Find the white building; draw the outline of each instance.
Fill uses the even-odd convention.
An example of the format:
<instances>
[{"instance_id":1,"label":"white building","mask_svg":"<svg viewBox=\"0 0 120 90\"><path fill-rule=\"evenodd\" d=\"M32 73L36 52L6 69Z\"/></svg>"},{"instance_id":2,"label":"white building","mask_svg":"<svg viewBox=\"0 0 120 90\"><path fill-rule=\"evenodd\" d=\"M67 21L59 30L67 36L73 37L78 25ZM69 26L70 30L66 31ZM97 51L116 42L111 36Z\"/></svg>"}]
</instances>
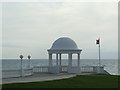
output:
<instances>
[{"instance_id":1,"label":"white building","mask_svg":"<svg viewBox=\"0 0 120 90\"><path fill-rule=\"evenodd\" d=\"M60 73L62 68L61 61L62 60L61 57L62 59L61 55L64 54L68 54L68 63L67 72L70 73L81 73L80 66L80 56L82 49L80 49L78 48L76 43L71 39L67 37L62 37L60 38L55 41L50 49L48 49L49 59L49 72L52 73ZM76 66L72 66L72 56L73 54L77 54L78 60L77 64L79 65ZM56 54L56 66L53 66L52 57L53 54Z\"/></svg>"}]
</instances>

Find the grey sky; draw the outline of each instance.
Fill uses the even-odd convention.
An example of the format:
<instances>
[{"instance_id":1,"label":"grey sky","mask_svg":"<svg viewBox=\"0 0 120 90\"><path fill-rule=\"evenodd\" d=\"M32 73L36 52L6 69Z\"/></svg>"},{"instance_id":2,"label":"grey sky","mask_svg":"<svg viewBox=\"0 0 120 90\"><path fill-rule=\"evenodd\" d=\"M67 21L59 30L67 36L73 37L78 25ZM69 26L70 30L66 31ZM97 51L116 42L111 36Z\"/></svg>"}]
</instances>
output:
<instances>
[{"instance_id":1,"label":"grey sky","mask_svg":"<svg viewBox=\"0 0 120 90\"><path fill-rule=\"evenodd\" d=\"M81 58L84 59L94 58L94 59L98 58L98 47L99 46L95 45L95 40L99 37L101 37L101 54L102 58L108 59L117 58L118 42L118 21L118 7L116 2L104 2L98 3L94 2L89 3L85 2L54 2L42 2L40 3L4 3L2 7L2 11L3 18L2 16L3 36L3 46L1 45L3 49L3 58L18 58L19 54L23 54L26 59L29 54L34 58L48 58L47 51L48 48L50 48L53 42L60 37L65 36L72 38L77 44L79 48L82 48L83 52L82 50Z\"/></svg>"}]
</instances>

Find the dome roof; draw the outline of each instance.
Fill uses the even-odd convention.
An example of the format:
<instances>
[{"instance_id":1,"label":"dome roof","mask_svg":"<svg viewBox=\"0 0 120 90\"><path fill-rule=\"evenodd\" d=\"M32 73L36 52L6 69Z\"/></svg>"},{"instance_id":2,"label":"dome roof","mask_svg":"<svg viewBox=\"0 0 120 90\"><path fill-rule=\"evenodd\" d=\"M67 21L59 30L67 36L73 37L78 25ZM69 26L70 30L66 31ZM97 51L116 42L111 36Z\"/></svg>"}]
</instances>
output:
<instances>
[{"instance_id":1,"label":"dome roof","mask_svg":"<svg viewBox=\"0 0 120 90\"><path fill-rule=\"evenodd\" d=\"M67 37L62 37L58 39L53 43L53 44L51 48L52 49L78 49L78 48L75 42L71 39Z\"/></svg>"}]
</instances>

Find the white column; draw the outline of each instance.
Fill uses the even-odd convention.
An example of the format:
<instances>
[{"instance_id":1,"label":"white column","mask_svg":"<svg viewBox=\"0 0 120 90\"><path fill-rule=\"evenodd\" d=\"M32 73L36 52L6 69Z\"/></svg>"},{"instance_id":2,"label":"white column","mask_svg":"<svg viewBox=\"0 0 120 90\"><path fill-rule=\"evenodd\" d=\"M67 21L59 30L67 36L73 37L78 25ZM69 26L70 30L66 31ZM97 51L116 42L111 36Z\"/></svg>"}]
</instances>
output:
<instances>
[{"instance_id":1,"label":"white column","mask_svg":"<svg viewBox=\"0 0 120 90\"><path fill-rule=\"evenodd\" d=\"M59 55L60 65L61 67L61 52Z\"/></svg>"},{"instance_id":2,"label":"white column","mask_svg":"<svg viewBox=\"0 0 120 90\"><path fill-rule=\"evenodd\" d=\"M69 60L68 66L71 67L72 67L72 53L69 53L69 55L68 60L69 58L68 62Z\"/></svg>"},{"instance_id":3,"label":"white column","mask_svg":"<svg viewBox=\"0 0 120 90\"><path fill-rule=\"evenodd\" d=\"M62 70L61 63L61 53L59 53L59 72L63 71Z\"/></svg>"},{"instance_id":4,"label":"white column","mask_svg":"<svg viewBox=\"0 0 120 90\"><path fill-rule=\"evenodd\" d=\"M78 73L81 73L80 62L80 53L78 53Z\"/></svg>"},{"instance_id":5,"label":"white column","mask_svg":"<svg viewBox=\"0 0 120 90\"><path fill-rule=\"evenodd\" d=\"M56 55L56 66L58 66L58 52Z\"/></svg>"},{"instance_id":6,"label":"white column","mask_svg":"<svg viewBox=\"0 0 120 90\"><path fill-rule=\"evenodd\" d=\"M78 53L78 68L80 65L80 53Z\"/></svg>"},{"instance_id":7,"label":"white column","mask_svg":"<svg viewBox=\"0 0 120 90\"><path fill-rule=\"evenodd\" d=\"M51 68L52 64L52 53L49 53L49 65Z\"/></svg>"}]
</instances>

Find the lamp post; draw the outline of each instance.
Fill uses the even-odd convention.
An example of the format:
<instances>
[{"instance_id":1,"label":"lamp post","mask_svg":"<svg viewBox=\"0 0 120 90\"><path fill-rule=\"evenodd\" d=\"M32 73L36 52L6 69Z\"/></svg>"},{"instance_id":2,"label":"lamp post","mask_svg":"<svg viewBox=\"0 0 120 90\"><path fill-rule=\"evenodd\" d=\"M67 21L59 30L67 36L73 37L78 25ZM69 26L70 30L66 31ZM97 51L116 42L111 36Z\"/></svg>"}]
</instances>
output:
<instances>
[{"instance_id":1,"label":"lamp post","mask_svg":"<svg viewBox=\"0 0 120 90\"><path fill-rule=\"evenodd\" d=\"M23 55L20 55L21 61L21 78L22 76L22 63Z\"/></svg>"},{"instance_id":2,"label":"lamp post","mask_svg":"<svg viewBox=\"0 0 120 90\"><path fill-rule=\"evenodd\" d=\"M31 65L30 60L31 56L29 55L28 54L29 64L29 69Z\"/></svg>"}]
</instances>

